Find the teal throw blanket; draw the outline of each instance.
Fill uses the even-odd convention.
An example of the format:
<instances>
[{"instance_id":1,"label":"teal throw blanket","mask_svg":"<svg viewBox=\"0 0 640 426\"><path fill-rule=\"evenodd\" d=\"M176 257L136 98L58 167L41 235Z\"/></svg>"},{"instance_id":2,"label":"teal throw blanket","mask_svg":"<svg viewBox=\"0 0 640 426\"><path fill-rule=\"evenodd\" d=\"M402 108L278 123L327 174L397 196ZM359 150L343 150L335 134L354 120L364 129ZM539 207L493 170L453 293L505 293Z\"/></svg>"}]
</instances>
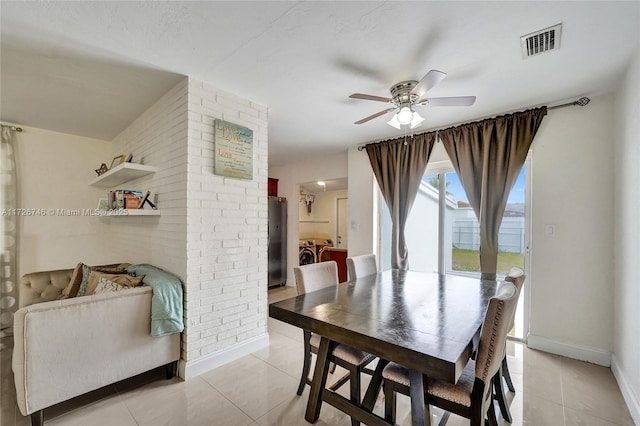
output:
<instances>
[{"instance_id":1,"label":"teal throw blanket","mask_svg":"<svg viewBox=\"0 0 640 426\"><path fill-rule=\"evenodd\" d=\"M169 334L182 332L184 328L183 317L183 291L181 281L175 276L163 270L148 264L133 264L126 269L128 273L135 276L144 276L143 283L152 287L153 291L151 313L151 335L155 337L163 336Z\"/></svg>"}]
</instances>

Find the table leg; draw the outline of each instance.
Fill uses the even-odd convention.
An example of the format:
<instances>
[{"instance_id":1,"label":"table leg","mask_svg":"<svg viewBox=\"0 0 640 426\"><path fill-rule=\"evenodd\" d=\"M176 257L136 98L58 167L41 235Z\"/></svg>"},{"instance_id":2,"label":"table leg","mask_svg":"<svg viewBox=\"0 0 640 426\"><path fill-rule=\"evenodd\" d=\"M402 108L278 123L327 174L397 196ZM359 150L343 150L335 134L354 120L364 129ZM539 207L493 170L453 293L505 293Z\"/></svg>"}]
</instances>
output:
<instances>
[{"instance_id":1,"label":"table leg","mask_svg":"<svg viewBox=\"0 0 640 426\"><path fill-rule=\"evenodd\" d=\"M429 410L425 410L424 388L423 379L423 375L419 372L411 369L409 370L410 388L411 411L412 419L412 426L422 426L426 425L429 426L431 420Z\"/></svg>"},{"instance_id":2,"label":"table leg","mask_svg":"<svg viewBox=\"0 0 640 426\"><path fill-rule=\"evenodd\" d=\"M390 362L382 359L378 359L378 362L370 383L361 404L362 408L367 411L372 411L379 394L383 381L382 372L384 367Z\"/></svg>"},{"instance_id":3,"label":"table leg","mask_svg":"<svg viewBox=\"0 0 640 426\"><path fill-rule=\"evenodd\" d=\"M319 418L322 401L322 393L326 385L327 378L330 364L330 356L335 346L335 342L331 341L325 337L321 337L320 343L317 355L315 368L314 371L309 398L305 415L305 419L314 424Z\"/></svg>"}]
</instances>

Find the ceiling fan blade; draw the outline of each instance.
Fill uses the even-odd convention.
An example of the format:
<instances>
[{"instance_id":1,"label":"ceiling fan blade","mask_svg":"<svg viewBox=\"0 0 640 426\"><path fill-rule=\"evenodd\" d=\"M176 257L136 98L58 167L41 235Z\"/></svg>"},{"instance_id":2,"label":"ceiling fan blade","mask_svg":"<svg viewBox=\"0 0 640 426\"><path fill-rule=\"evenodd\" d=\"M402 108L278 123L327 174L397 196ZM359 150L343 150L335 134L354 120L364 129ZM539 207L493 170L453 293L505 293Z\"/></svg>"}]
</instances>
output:
<instances>
[{"instance_id":1,"label":"ceiling fan blade","mask_svg":"<svg viewBox=\"0 0 640 426\"><path fill-rule=\"evenodd\" d=\"M351 95L350 94L349 98L378 101L383 102L390 102L391 100L390 98L380 97L381 96L370 95L358 93L355 93Z\"/></svg>"},{"instance_id":2,"label":"ceiling fan blade","mask_svg":"<svg viewBox=\"0 0 640 426\"><path fill-rule=\"evenodd\" d=\"M443 72L436 70L430 70L414 88L411 92L415 94L420 98L426 94L426 92L435 86L447 76L447 74Z\"/></svg>"},{"instance_id":3,"label":"ceiling fan blade","mask_svg":"<svg viewBox=\"0 0 640 426\"><path fill-rule=\"evenodd\" d=\"M383 115L387 113L395 110L397 108L388 108L390 109L386 109L355 122L354 124L361 124L366 122Z\"/></svg>"},{"instance_id":4,"label":"ceiling fan blade","mask_svg":"<svg viewBox=\"0 0 640 426\"><path fill-rule=\"evenodd\" d=\"M416 103L418 105L443 106L470 106L474 104L476 97L474 96L462 96L458 97L449 97L431 98L427 98L423 99Z\"/></svg>"}]
</instances>

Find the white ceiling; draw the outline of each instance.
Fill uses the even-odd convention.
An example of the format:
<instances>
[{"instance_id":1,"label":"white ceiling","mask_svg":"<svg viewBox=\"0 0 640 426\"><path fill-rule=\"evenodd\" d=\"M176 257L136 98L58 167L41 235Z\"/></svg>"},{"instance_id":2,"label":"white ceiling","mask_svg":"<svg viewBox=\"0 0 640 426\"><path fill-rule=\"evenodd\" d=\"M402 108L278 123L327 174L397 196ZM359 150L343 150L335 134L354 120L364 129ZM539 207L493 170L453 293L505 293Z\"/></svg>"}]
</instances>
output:
<instances>
[{"instance_id":1,"label":"white ceiling","mask_svg":"<svg viewBox=\"0 0 640 426\"><path fill-rule=\"evenodd\" d=\"M363 143L403 134L387 125L385 116L357 126L353 122L385 108L386 104L347 98L354 91L388 97L389 86L401 80L420 79L430 68L446 72L449 76L429 92L429 97L475 95L478 99L473 107L423 107L425 130L535 106L612 92L640 41L640 2L397 2L304 2L0 2L2 80L1 113L3 121L110 140L185 74L269 107L269 164L274 165L335 152ZM557 24L563 23L561 50L522 60L520 36Z\"/></svg>"},{"instance_id":2,"label":"white ceiling","mask_svg":"<svg viewBox=\"0 0 640 426\"><path fill-rule=\"evenodd\" d=\"M309 193L319 193L323 192L344 190L348 188L348 178L339 178L341 179L324 180L324 186L320 185L317 181L302 183L300 183L300 190Z\"/></svg>"}]
</instances>

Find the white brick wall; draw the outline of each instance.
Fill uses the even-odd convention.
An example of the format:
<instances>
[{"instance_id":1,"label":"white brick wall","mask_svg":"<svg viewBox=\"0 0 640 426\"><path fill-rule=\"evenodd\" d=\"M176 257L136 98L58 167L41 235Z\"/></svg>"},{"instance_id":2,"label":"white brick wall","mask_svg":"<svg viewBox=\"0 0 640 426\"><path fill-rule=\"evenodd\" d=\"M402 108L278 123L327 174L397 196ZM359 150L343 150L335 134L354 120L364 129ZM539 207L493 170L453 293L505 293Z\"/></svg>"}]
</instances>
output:
<instances>
[{"instance_id":1,"label":"white brick wall","mask_svg":"<svg viewBox=\"0 0 640 426\"><path fill-rule=\"evenodd\" d=\"M194 79L189 79L188 117L188 162L187 275L187 324L185 361L190 362L266 333L267 299L267 109ZM252 180L231 179L213 174L214 157L213 124L217 117L252 129L254 133L253 146L254 167Z\"/></svg>"},{"instance_id":2,"label":"white brick wall","mask_svg":"<svg viewBox=\"0 0 640 426\"><path fill-rule=\"evenodd\" d=\"M158 167L157 173L126 183L124 189L151 190L155 195L162 216L111 218L109 239L124 261L149 263L169 271L180 277L185 285L185 331L182 338L182 359L186 365L241 344L257 336L266 335L267 295L267 108L186 77L152 106L114 140L114 155L133 153L134 161ZM253 148L254 166L252 180L230 179L213 174L214 155L213 126L216 117L253 129Z\"/></svg>"},{"instance_id":3,"label":"white brick wall","mask_svg":"<svg viewBox=\"0 0 640 426\"><path fill-rule=\"evenodd\" d=\"M175 274L184 281L187 276L187 258L186 254L187 238L187 130L188 126L187 105L188 80L185 78L162 97L113 140L113 156L132 153L134 162L158 167L158 172L117 186L118 189L152 190L152 199L156 194L158 208L161 209L161 216L137 217L123 217L104 219L110 221L110 241L113 248L121 253L121 260L133 263L148 263L162 268Z\"/></svg>"}]
</instances>

